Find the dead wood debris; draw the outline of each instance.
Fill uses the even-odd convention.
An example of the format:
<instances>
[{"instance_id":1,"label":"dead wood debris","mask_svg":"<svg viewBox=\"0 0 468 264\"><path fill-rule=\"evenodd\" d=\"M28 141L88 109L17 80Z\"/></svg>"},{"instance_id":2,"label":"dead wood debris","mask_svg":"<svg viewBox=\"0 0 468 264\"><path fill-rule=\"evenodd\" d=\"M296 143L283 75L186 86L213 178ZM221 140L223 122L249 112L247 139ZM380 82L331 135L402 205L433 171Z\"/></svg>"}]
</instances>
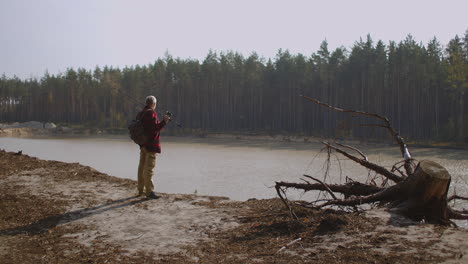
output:
<instances>
[{"instance_id":1,"label":"dead wood debris","mask_svg":"<svg viewBox=\"0 0 468 264\"><path fill-rule=\"evenodd\" d=\"M369 204L387 205L394 211L416 220L423 220L445 225L454 224L450 219L468 219L468 211L449 208L448 202L456 199L463 200L468 200L468 198L455 195L447 198L451 178L448 172L440 165L432 161L423 160L419 162L412 157L404 140L392 126L388 118L377 114L360 111L342 109L322 102L314 98L302 96L304 99L335 111L371 117L377 119L380 123L371 125L384 128L388 131L394 141L398 144L403 160L393 165L391 171L370 161L362 151L355 147L343 144L339 142L321 141L328 154L328 164L330 160L330 154L337 153L355 162L383 177L382 183L378 187L373 178L362 184L353 180L349 180L344 184L327 184L309 175L303 175L317 183L312 183L303 179L305 183L277 182L275 186L278 195L290 212L291 217L297 218L286 196L286 189L291 188L307 191L324 191L329 194L328 198L320 199L310 202L295 202L305 207L318 208L333 206L357 208L358 205ZM344 199L338 198L335 193L342 194ZM351 150L357 153L357 156L346 150ZM387 186L389 181L393 182L392 186ZM330 165L327 164L327 174Z\"/></svg>"}]
</instances>

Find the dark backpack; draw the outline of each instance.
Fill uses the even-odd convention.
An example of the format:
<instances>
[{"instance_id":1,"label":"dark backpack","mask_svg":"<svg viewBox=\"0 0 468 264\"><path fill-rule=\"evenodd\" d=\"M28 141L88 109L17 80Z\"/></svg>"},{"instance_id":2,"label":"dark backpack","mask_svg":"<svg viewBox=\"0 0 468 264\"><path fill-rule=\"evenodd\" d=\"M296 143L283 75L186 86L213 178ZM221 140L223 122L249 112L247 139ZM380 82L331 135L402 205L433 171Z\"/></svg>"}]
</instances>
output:
<instances>
[{"instance_id":1,"label":"dark backpack","mask_svg":"<svg viewBox=\"0 0 468 264\"><path fill-rule=\"evenodd\" d=\"M130 137L135 143L139 145L143 145L149 141L147 136L146 136L142 120L143 115L148 111L153 111L150 109L146 109L148 110L142 111L137 115L136 119L130 121L128 125L128 129L129 131Z\"/></svg>"}]
</instances>

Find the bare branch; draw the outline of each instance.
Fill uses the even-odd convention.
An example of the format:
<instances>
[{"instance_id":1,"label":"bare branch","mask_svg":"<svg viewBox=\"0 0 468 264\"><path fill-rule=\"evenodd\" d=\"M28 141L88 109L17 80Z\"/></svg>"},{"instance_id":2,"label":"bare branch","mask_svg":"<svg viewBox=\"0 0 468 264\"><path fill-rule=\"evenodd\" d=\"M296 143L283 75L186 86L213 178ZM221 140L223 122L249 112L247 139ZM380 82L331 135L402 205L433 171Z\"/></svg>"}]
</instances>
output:
<instances>
[{"instance_id":1,"label":"bare branch","mask_svg":"<svg viewBox=\"0 0 468 264\"><path fill-rule=\"evenodd\" d=\"M331 191L344 194L350 196L370 195L381 191L383 189L379 187L375 186L368 185L353 181L342 185L338 185L334 184L332 185L328 185L328 187ZM312 184L296 183L280 182L276 182L276 186L278 187L294 188L299 189L306 191L310 191L314 190L319 191L326 191L325 185L321 184Z\"/></svg>"},{"instance_id":2,"label":"bare branch","mask_svg":"<svg viewBox=\"0 0 468 264\"><path fill-rule=\"evenodd\" d=\"M319 206L321 208L327 206L333 205L352 206L360 205L366 203L370 203L380 201L380 202L384 202L389 201L393 199L396 194L397 196L400 189L400 185L395 185L388 188L381 190L380 192L365 196L360 196L348 199L336 200L332 200L325 203Z\"/></svg>"},{"instance_id":3,"label":"bare branch","mask_svg":"<svg viewBox=\"0 0 468 264\"><path fill-rule=\"evenodd\" d=\"M379 124L359 124L355 126L360 127L374 127L387 128L385 125Z\"/></svg>"},{"instance_id":4,"label":"bare branch","mask_svg":"<svg viewBox=\"0 0 468 264\"><path fill-rule=\"evenodd\" d=\"M298 218L294 213L289 205L283 196L282 197L280 186L278 182L276 182L275 188L279 197L280 197L282 201L288 209L290 213L291 218L298 220Z\"/></svg>"},{"instance_id":5,"label":"bare branch","mask_svg":"<svg viewBox=\"0 0 468 264\"><path fill-rule=\"evenodd\" d=\"M447 207L447 215L449 219L464 220L468 220L468 214L464 214L456 212L452 209L449 207Z\"/></svg>"},{"instance_id":6,"label":"bare branch","mask_svg":"<svg viewBox=\"0 0 468 264\"><path fill-rule=\"evenodd\" d=\"M400 169L400 168L404 166L404 163L406 161L401 161L397 163L392 166L391 172L394 173L392 172L397 171L402 177L406 177L408 176L404 174ZM403 163L403 164L397 167L398 164L402 163Z\"/></svg>"},{"instance_id":7,"label":"bare branch","mask_svg":"<svg viewBox=\"0 0 468 264\"><path fill-rule=\"evenodd\" d=\"M296 200L296 204L304 206L305 205L307 205L311 207L315 207L312 205L315 204L322 202L327 202L331 200L329 199L318 199L320 200L316 200L311 202L297 202Z\"/></svg>"},{"instance_id":8,"label":"bare branch","mask_svg":"<svg viewBox=\"0 0 468 264\"><path fill-rule=\"evenodd\" d=\"M333 149L338 152L352 160L371 170L375 171L376 173L380 174L397 183L402 181L404 179L403 178L397 175L378 165L356 157L334 146L327 142L322 142L323 144L332 149Z\"/></svg>"},{"instance_id":9,"label":"bare branch","mask_svg":"<svg viewBox=\"0 0 468 264\"><path fill-rule=\"evenodd\" d=\"M464 197L456 195L453 195L446 200L449 202L455 199L461 200L465 200L468 201L468 197Z\"/></svg>"},{"instance_id":10,"label":"bare branch","mask_svg":"<svg viewBox=\"0 0 468 264\"><path fill-rule=\"evenodd\" d=\"M451 211L452 209L455 213L462 214L468 214L468 210L461 210L453 209L452 207Z\"/></svg>"},{"instance_id":11,"label":"bare branch","mask_svg":"<svg viewBox=\"0 0 468 264\"><path fill-rule=\"evenodd\" d=\"M364 153L358 149L348 145L343 144L336 142L334 142L338 145L345 148L351 149L359 153L365 160L366 161L368 161L368 159L366 155L364 155Z\"/></svg>"},{"instance_id":12,"label":"bare branch","mask_svg":"<svg viewBox=\"0 0 468 264\"><path fill-rule=\"evenodd\" d=\"M328 186L328 185L321 181L311 176L307 175L304 174L303 176L311 179L317 182L318 182L324 186L326 191L335 199L337 199L337 198Z\"/></svg>"},{"instance_id":13,"label":"bare branch","mask_svg":"<svg viewBox=\"0 0 468 264\"><path fill-rule=\"evenodd\" d=\"M282 247L276 252L279 253L288 247L302 240L302 238L298 238L290 242L285 246Z\"/></svg>"},{"instance_id":14,"label":"bare branch","mask_svg":"<svg viewBox=\"0 0 468 264\"><path fill-rule=\"evenodd\" d=\"M315 103L324 107L329 108L336 111L348 113L353 113L358 115L362 115L376 118L383 121L385 125L381 125L388 130L392 137L397 143L400 147L400 151L402 156L405 160L405 169L408 175L413 174L413 169L411 165L411 160L412 158L408 150L405 142L403 138L399 134L392 126L388 118L374 113L370 113L362 111L351 110L347 110L336 107L330 105L313 98L302 95L299 95L305 99Z\"/></svg>"},{"instance_id":15,"label":"bare branch","mask_svg":"<svg viewBox=\"0 0 468 264\"><path fill-rule=\"evenodd\" d=\"M299 95L302 97L307 100L311 101L322 106L329 108L336 111L342 112L351 113L368 116L374 117L382 120L387 123L388 122L389 122L387 118L383 116L381 116L377 114L364 112L365 111L347 110L336 107L330 105L322 102L314 98L308 97L309 96Z\"/></svg>"}]
</instances>

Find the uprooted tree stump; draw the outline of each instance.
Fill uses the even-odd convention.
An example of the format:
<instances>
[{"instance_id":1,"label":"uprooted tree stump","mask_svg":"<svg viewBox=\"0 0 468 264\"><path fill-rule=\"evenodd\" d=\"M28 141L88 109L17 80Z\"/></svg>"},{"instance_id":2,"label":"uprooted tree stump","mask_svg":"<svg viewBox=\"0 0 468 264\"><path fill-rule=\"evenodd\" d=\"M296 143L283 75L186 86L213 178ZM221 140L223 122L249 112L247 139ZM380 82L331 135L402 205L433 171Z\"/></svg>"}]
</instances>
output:
<instances>
[{"instance_id":1,"label":"uprooted tree stump","mask_svg":"<svg viewBox=\"0 0 468 264\"><path fill-rule=\"evenodd\" d=\"M455 195L447 197L451 180L451 176L445 168L436 162L428 160L423 160L416 164L408 150L403 138L394 130L387 118L376 114L361 111L345 110L320 102L316 99L302 96L306 99L320 105L337 111L373 117L383 121L383 124L371 125L386 128L399 146L404 161L395 164L390 171L383 167L369 161L362 151L350 146L338 143L323 142L330 158L330 151L334 151L380 175L385 179L379 187L375 182L361 183L351 180L344 184L327 184L309 175L303 176L318 183L312 183L306 180L302 183L276 182L276 188L278 195L289 209L293 218L295 215L284 196L286 188L293 188L305 191L326 191L332 198L319 200L308 203L301 203L304 207L322 208L328 206L344 206L354 207L365 204L373 203L386 204L393 211L419 221L423 219L428 222L443 224L454 224L449 219L463 219L468 220L468 212L464 210L456 210L449 207L448 202L455 199L468 200L468 198ZM346 149L357 152L359 156L351 155ZM338 199L335 193L343 194L344 199ZM385 187L388 181L395 182L389 187Z\"/></svg>"},{"instance_id":2,"label":"uprooted tree stump","mask_svg":"<svg viewBox=\"0 0 468 264\"><path fill-rule=\"evenodd\" d=\"M447 209L447 195L451 179L450 175L447 170L440 165L432 161L426 160L422 160L418 165L414 173L408 177L404 182L398 183L403 186L401 191L404 196L400 198L400 202L394 204L395 211L398 211L413 218L420 220L424 218L430 221L447 220L446 207Z\"/></svg>"}]
</instances>

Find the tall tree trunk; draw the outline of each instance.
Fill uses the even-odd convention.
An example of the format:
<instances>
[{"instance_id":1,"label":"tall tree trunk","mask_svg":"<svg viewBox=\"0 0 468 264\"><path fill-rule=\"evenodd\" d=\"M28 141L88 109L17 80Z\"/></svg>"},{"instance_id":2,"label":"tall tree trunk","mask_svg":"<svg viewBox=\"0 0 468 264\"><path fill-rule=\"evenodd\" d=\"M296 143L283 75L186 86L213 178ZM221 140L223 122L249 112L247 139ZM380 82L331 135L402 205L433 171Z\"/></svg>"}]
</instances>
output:
<instances>
[{"instance_id":1,"label":"tall tree trunk","mask_svg":"<svg viewBox=\"0 0 468 264\"><path fill-rule=\"evenodd\" d=\"M464 141L464 91L462 91L460 92L459 105L460 109L459 116L459 132L458 137L459 141ZM461 89L463 89L462 86Z\"/></svg>"}]
</instances>

